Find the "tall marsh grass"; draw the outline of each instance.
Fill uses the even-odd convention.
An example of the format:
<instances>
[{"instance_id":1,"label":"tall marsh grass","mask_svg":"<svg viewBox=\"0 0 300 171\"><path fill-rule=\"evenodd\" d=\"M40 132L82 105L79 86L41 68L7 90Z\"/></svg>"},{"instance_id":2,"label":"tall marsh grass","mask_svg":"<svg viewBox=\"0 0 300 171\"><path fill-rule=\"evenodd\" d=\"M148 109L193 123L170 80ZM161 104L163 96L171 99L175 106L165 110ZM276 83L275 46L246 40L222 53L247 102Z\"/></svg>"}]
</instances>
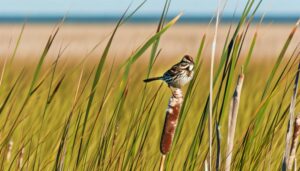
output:
<instances>
[{"instance_id":1,"label":"tall marsh grass","mask_svg":"<svg viewBox=\"0 0 300 171\"><path fill-rule=\"evenodd\" d=\"M54 43L58 43L55 38L63 24L57 26L53 31L38 61L28 60L22 61L16 58L19 45L27 42L22 42L22 35L27 25L22 26L13 54L2 60L0 95L0 170L158 170L160 165L160 138L164 123L165 111L171 93L166 85L159 82L147 85L141 81L147 77L159 74L159 69L166 70L177 61L176 56L166 60L161 57L160 38L180 20L181 13L168 22L166 18L171 1L167 0L162 10L161 18L151 37L145 40L126 60L113 58L110 54L110 48L114 46L115 36L118 31L145 2L134 9L129 7L120 19L106 42L106 46L96 60L88 58L88 54L80 60L67 60L64 55L64 50L69 47L63 44L54 57L49 54ZM293 88L300 53L299 47L289 46L292 41L300 42L299 37L294 37L299 24L295 24L286 40L282 40L282 46L278 55L271 59L260 59L254 62L253 57L257 40L260 35L256 32L252 35L247 32L250 27L261 23L251 23L261 1L248 0L238 23L230 26L225 42L217 46L223 46L221 54L214 63L214 71L211 79L209 75L208 57L202 55L204 50L211 51L205 33L199 41L199 51L194 55L196 64L194 78L183 90L184 97L175 134L172 143L172 147L164 160L165 170L199 170L210 169L225 170L227 166L234 170L281 170L285 150L290 108L293 108L295 113L299 112L299 102L298 93L293 94ZM236 82L242 65L245 77L239 100L238 116L229 113ZM291 146L297 144L298 132L289 135L293 140ZM246 35L252 37L250 47L244 45ZM227 128L229 115L237 124ZM231 147L227 148L227 136ZM227 161L227 154L231 155L231 160ZM296 148L291 154L297 156ZM241 56L242 52L247 52L247 56ZM295 101L291 104L290 100L292 96ZM209 83L210 78L212 85L210 90ZM297 124L298 120L289 122ZM149 57L145 52L151 52ZM266 44L266 48L272 48ZM292 160L300 158L292 157Z\"/></svg>"}]
</instances>

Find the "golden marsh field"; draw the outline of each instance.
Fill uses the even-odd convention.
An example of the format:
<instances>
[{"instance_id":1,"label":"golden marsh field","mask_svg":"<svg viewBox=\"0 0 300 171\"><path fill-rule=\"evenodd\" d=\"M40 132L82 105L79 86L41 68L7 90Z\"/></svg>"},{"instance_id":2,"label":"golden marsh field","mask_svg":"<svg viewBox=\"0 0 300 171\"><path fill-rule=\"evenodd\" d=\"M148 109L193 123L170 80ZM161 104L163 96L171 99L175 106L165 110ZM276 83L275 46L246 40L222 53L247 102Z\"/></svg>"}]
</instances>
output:
<instances>
[{"instance_id":1,"label":"golden marsh field","mask_svg":"<svg viewBox=\"0 0 300 171\"><path fill-rule=\"evenodd\" d=\"M164 170L204 170L211 156L212 169L226 170L228 138L228 118L236 101L232 102L239 74L243 74L244 81L240 92L239 104L233 142L232 159L230 164L232 170L280 170L286 148L286 136L291 113L296 117L299 111L298 102L297 82L300 48L300 33L296 24L252 23L246 19L232 25L228 24L220 24L217 40L216 58L214 62L212 120L212 153L209 155L209 102L211 46L214 34L214 24L186 24L176 23L177 17L158 29L158 24L89 24L85 25L67 24L58 25L52 24L0 25L0 55L1 59L0 82L0 170L158 170L161 162L160 140L164 124L166 110L171 93L167 85L159 81L147 84L142 81L149 76L159 76L180 60L185 53L193 56L196 63L194 80L183 88L184 98L171 150L167 155L164 164ZM297 132L291 137L297 139ZM299 149L294 156L300 154Z\"/></svg>"}]
</instances>

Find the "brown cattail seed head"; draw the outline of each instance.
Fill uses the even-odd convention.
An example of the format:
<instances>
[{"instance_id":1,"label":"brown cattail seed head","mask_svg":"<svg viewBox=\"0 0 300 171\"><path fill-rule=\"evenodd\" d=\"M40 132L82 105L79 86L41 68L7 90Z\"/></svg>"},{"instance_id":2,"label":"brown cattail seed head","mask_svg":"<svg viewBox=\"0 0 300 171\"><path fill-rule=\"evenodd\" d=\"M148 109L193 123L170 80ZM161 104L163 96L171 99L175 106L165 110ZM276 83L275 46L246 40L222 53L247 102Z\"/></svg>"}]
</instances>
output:
<instances>
[{"instance_id":1,"label":"brown cattail seed head","mask_svg":"<svg viewBox=\"0 0 300 171\"><path fill-rule=\"evenodd\" d=\"M182 90L177 88L178 89L173 89L171 88L173 94L169 101L169 103L168 107L166 111L166 117L164 125L164 127L161 139L160 148L162 154L165 154L169 152L170 151L173 139L177 125L178 120L181 107L183 100Z\"/></svg>"}]
</instances>

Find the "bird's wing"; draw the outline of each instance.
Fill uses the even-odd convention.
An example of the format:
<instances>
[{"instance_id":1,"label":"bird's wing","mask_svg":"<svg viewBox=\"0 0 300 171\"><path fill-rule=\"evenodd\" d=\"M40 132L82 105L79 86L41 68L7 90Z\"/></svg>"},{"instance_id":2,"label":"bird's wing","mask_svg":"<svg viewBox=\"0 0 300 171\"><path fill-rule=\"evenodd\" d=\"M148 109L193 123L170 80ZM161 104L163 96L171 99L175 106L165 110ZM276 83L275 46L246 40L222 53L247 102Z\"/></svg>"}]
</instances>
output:
<instances>
[{"instance_id":1,"label":"bird's wing","mask_svg":"<svg viewBox=\"0 0 300 171\"><path fill-rule=\"evenodd\" d=\"M173 67L169 69L164 75L166 75L172 77L176 75L177 74L179 74L177 73L181 70L180 69L179 65L175 64L177 65L171 66Z\"/></svg>"},{"instance_id":2,"label":"bird's wing","mask_svg":"<svg viewBox=\"0 0 300 171\"><path fill-rule=\"evenodd\" d=\"M177 64L176 64L170 68L167 72L164 73L163 77L165 81L172 80L179 75L179 74L182 70L179 63Z\"/></svg>"}]
</instances>

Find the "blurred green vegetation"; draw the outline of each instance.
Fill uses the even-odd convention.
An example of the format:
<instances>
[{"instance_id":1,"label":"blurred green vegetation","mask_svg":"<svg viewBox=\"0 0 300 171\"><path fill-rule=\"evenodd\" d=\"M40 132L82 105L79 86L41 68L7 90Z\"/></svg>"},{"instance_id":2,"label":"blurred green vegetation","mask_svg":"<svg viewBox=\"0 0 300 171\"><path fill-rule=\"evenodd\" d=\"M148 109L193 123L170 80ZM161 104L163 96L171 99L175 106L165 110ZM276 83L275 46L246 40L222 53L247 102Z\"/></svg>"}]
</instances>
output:
<instances>
[{"instance_id":1,"label":"blurred green vegetation","mask_svg":"<svg viewBox=\"0 0 300 171\"><path fill-rule=\"evenodd\" d=\"M179 19L180 15L170 21L164 21L169 4L168 0L158 26L157 32L124 61L116 59L109 55L109 49L113 44L114 35L121 26L134 12L123 16L120 20L107 43L106 47L98 58L89 58L70 60L64 58L64 45L56 56L49 56L48 51L55 42L55 36L60 26L51 35L43 53L38 61L17 59L12 56L2 63L3 78L0 88L0 140L1 170L14 170L18 169L33 170L158 170L160 158L159 144L163 126L167 104L171 93L166 84L159 81L145 85L142 80L149 76L157 76L161 74L179 60L181 56L170 59L160 57L159 38ZM299 60L299 47L288 47L297 26L291 29L291 33L287 40L282 40L282 48L279 55L273 58L252 60L257 34L252 35L252 46L244 47L243 42L255 11L251 11L260 5L249 1L238 25L232 27L224 44L217 46L224 46L222 54L217 60L214 75L214 101L213 112L214 124L218 123L221 135L221 169L224 169L227 129L227 121L230 102L236 83L237 77L243 65L245 77L237 120L232 166L232 170L262 170L267 169L280 170L284 151L290 101L292 93L293 83ZM197 62L195 77L191 83L184 88L185 100L181 113L172 149L167 157L166 170L203 170L209 147L208 134L209 61L207 56L201 56L203 48L210 48L203 34L203 39L199 41L199 54L191 54ZM216 141L214 132L213 145L213 163L215 164L217 153ZM10 142L13 142L11 157L7 158ZM244 56L239 55L241 51L246 51L248 55ZM291 55L286 55L287 50L296 52ZM150 56L143 54L147 51L152 51Z\"/></svg>"}]
</instances>

